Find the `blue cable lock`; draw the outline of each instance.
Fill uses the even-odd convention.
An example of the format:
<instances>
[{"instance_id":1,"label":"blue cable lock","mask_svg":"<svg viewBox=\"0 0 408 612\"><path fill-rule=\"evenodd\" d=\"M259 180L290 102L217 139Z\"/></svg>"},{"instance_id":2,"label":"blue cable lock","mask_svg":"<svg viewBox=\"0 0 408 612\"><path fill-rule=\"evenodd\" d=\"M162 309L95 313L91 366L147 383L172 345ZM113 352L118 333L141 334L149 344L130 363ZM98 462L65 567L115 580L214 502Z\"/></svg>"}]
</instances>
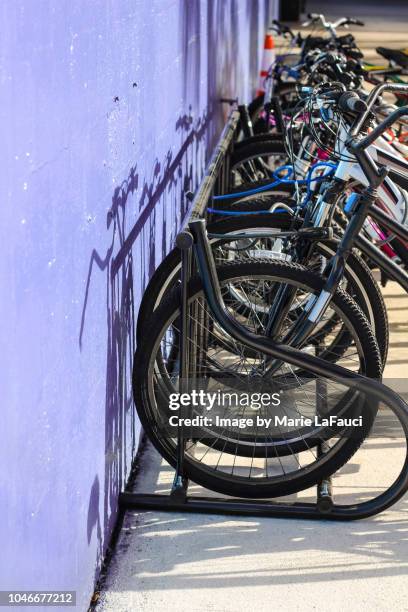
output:
<instances>
[{"instance_id":1,"label":"blue cable lock","mask_svg":"<svg viewBox=\"0 0 408 612\"><path fill-rule=\"evenodd\" d=\"M213 196L213 200L224 200L253 195L267 191L280 184L290 184L307 185L307 191L305 199L302 203L302 207L306 205L309 200L311 192L311 183L322 181L332 174L337 167L336 163L320 161L310 167L305 179L290 179L294 172L293 166L289 165L285 165L278 168L272 173L272 177L275 179L272 183L244 191L221 195ZM228 216L232 216L246 214L258 214L265 213L270 214L270 210L257 210L241 212L242 211L228 211L212 208L208 208L208 212ZM318 177L312 178L313 173L317 167L324 167L328 168L328 172ZM283 172L287 172L283 176L279 175ZM274 212L277 212L281 209L278 209Z\"/></svg>"}]
</instances>

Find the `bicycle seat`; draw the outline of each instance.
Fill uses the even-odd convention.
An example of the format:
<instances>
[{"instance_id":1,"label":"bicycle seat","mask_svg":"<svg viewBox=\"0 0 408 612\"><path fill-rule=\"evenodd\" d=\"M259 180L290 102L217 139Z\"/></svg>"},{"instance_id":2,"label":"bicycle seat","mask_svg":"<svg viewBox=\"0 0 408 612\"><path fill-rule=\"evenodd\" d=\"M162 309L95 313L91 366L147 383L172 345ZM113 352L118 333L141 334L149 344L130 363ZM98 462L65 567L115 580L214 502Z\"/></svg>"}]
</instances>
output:
<instances>
[{"instance_id":1,"label":"bicycle seat","mask_svg":"<svg viewBox=\"0 0 408 612\"><path fill-rule=\"evenodd\" d=\"M389 61L393 61L404 69L408 69L408 49L400 49L398 50L381 47L377 47L375 51Z\"/></svg>"}]
</instances>

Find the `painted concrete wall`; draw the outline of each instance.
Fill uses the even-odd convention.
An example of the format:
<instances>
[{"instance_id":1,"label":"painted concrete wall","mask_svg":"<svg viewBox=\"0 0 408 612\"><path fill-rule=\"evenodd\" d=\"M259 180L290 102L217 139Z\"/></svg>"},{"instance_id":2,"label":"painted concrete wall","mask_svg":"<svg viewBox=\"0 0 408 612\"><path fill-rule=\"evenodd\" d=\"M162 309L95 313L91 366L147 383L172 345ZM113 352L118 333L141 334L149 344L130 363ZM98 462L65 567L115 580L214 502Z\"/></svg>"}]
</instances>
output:
<instances>
[{"instance_id":1,"label":"painted concrete wall","mask_svg":"<svg viewBox=\"0 0 408 612\"><path fill-rule=\"evenodd\" d=\"M77 589L78 610L85 610L115 521L118 491L122 490L138 447L140 428L131 402L130 377L138 303L149 276L171 246L187 205L183 193L196 185L221 122L220 95L249 100L254 90L269 0L4 0L0 4L1 217L0 221L1 337L0 365L1 393L0 450L0 589Z\"/></svg>"}]
</instances>

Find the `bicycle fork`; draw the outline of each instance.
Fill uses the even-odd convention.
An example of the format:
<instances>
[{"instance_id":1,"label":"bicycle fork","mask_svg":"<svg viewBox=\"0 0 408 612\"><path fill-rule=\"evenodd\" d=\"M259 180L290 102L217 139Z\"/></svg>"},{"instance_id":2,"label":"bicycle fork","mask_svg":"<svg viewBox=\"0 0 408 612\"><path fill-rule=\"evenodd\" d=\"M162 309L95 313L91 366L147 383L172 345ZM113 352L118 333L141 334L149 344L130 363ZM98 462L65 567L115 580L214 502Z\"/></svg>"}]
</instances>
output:
<instances>
[{"instance_id":1,"label":"bicycle fork","mask_svg":"<svg viewBox=\"0 0 408 612\"><path fill-rule=\"evenodd\" d=\"M341 240L338 249L336 253L327 264L323 274L326 279L323 289L318 296L314 296L295 326L291 336L291 345L299 348L321 320L325 313L337 288L343 277L347 260L355 241L362 228L370 207L375 201L377 197L377 188L367 187L363 194L355 199L351 213L352 215Z\"/></svg>"},{"instance_id":2,"label":"bicycle fork","mask_svg":"<svg viewBox=\"0 0 408 612\"><path fill-rule=\"evenodd\" d=\"M326 280L322 290L317 296L313 295L309 298L304 310L288 335L284 338L283 342L295 348L300 349L316 328L322 319L343 277L347 260L356 238L360 232L369 210L377 197L377 189L372 187L367 187L361 195L354 199L352 208L348 209L351 216L336 253L327 264L323 274ZM275 360L271 360L264 373L272 374L280 368L282 362ZM284 289L288 300L293 299L295 290L291 287ZM280 304L284 311L287 315L288 309L288 301L284 302L282 298ZM284 318L278 313L275 324L280 324ZM273 321L268 326L269 330L276 329Z\"/></svg>"}]
</instances>

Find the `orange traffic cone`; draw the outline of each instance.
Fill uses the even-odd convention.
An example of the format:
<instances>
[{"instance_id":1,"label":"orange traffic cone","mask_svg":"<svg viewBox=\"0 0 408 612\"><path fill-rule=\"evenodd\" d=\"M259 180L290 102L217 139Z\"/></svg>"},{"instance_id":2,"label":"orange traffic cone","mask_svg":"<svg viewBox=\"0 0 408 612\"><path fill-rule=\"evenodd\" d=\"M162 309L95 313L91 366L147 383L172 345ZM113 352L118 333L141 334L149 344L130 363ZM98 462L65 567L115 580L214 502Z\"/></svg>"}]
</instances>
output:
<instances>
[{"instance_id":1,"label":"orange traffic cone","mask_svg":"<svg viewBox=\"0 0 408 612\"><path fill-rule=\"evenodd\" d=\"M261 68L259 78L259 82L258 89L256 95L264 94L265 90L264 83L265 79L268 75L270 67L275 61L275 45L273 37L271 33L267 32L265 36L263 54Z\"/></svg>"}]
</instances>

